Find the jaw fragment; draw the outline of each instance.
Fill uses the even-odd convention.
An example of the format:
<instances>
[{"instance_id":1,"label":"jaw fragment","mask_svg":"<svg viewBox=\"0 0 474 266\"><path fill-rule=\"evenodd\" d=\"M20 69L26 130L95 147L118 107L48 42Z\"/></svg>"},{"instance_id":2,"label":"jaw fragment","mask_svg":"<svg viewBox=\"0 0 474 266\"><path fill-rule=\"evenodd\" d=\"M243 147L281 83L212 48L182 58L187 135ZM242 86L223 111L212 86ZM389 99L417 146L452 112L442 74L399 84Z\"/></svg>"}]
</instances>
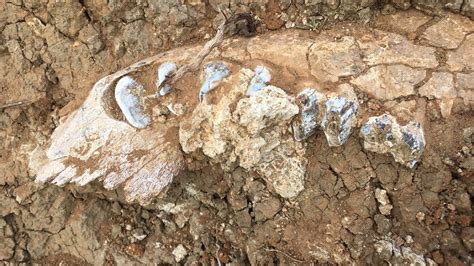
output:
<instances>
[{"instance_id":1,"label":"jaw fragment","mask_svg":"<svg viewBox=\"0 0 474 266\"><path fill-rule=\"evenodd\" d=\"M120 108L126 119L133 127L142 129L149 125L151 119L145 112L143 101L143 96L144 90L143 86L128 76L123 76L118 82L115 89L115 98L117 103Z\"/></svg>"},{"instance_id":2,"label":"jaw fragment","mask_svg":"<svg viewBox=\"0 0 474 266\"><path fill-rule=\"evenodd\" d=\"M230 75L230 71L225 63L221 61L214 61L208 63L204 65L204 81L200 89L199 99L201 103L204 99L205 94L214 89L222 80Z\"/></svg>"}]
</instances>

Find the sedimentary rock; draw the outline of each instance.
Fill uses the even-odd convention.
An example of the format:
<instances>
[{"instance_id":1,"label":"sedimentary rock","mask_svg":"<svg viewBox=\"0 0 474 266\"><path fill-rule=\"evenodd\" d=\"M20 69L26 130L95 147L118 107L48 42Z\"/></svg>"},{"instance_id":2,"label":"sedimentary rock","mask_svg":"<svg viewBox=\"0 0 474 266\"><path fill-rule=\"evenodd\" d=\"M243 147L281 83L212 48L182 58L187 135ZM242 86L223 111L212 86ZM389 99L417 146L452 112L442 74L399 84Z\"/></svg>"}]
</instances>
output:
<instances>
[{"instance_id":1,"label":"sedimentary rock","mask_svg":"<svg viewBox=\"0 0 474 266\"><path fill-rule=\"evenodd\" d=\"M364 148L367 150L378 153L391 153L395 160L396 161L410 168L414 167L421 157L425 144L424 134L420 124L413 121L404 126L400 126L397 122L395 118L387 114L376 117L372 117L361 127L360 134L364 141Z\"/></svg>"},{"instance_id":2,"label":"sedimentary rock","mask_svg":"<svg viewBox=\"0 0 474 266\"><path fill-rule=\"evenodd\" d=\"M295 141L287 129L292 119L298 112L298 108L292 97L287 95L282 89L271 86L265 87L257 91L250 97L242 97L246 92L254 74L251 70L243 68L240 72L229 77L230 90L226 91L218 103L210 105L202 102L196 107L191 118L181 124L179 134L181 146L186 153L191 153L200 149L213 161L221 164L224 169L228 169L237 162L240 166L249 171L257 171L265 178L278 194L288 198L295 197L304 187L304 178L306 166L306 161L302 145ZM230 107L235 105L235 111Z\"/></svg>"}]
</instances>

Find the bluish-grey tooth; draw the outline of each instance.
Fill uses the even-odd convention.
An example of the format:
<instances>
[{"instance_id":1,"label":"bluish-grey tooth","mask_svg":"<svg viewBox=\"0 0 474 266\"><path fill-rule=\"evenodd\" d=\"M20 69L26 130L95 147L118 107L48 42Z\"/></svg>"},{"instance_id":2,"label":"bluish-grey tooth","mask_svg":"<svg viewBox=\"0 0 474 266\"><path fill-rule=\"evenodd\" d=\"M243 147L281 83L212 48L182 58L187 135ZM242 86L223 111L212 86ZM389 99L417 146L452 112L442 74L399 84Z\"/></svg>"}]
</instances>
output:
<instances>
[{"instance_id":1,"label":"bluish-grey tooth","mask_svg":"<svg viewBox=\"0 0 474 266\"><path fill-rule=\"evenodd\" d=\"M345 143L352 132L352 128L356 126L357 120L356 116L358 109L358 104L356 100L351 99L341 96L335 96L330 98L326 101L325 108L325 113L322 120L321 126L324 131L326 138L328 142L329 146L339 146Z\"/></svg>"},{"instance_id":2,"label":"bluish-grey tooth","mask_svg":"<svg viewBox=\"0 0 474 266\"><path fill-rule=\"evenodd\" d=\"M400 126L394 117L388 114L384 114L376 117L370 117L366 123L361 127L360 134L364 141L364 148L367 150L378 153L391 153L395 160L396 161L408 167L413 168L419 160L424 149L425 143L424 134L420 124L413 121L404 126Z\"/></svg>"},{"instance_id":3,"label":"bluish-grey tooth","mask_svg":"<svg viewBox=\"0 0 474 266\"><path fill-rule=\"evenodd\" d=\"M225 63L221 61L213 61L215 62L210 62L204 65L204 81L202 85L200 90L199 97L200 102L202 102L204 98L205 94L214 89L222 80L230 75L230 71Z\"/></svg>"},{"instance_id":4,"label":"bluish-grey tooth","mask_svg":"<svg viewBox=\"0 0 474 266\"><path fill-rule=\"evenodd\" d=\"M300 114L299 118L295 119L292 124L294 136L295 140L300 141L306 139L312 135L320 125L323 115L325 111L325 106L326 96L323 94L311 88L306 88L301 92L300 92L296 98L296 101L298 105L300 110Z\"/></svg>"},{"instance_id":5,"label":"bluish-grey tooth","mask_svg":"<svg viewBox=\"0 0 474 266\"><path fill-rule=\"evenodd\" d=\"M128 76L123 76L118 82L115 89L115 98L119 107L124 115L127 121L133 126L137 128L145 128L149 124L151 120L149 116L145 113L145 109L143 103L143 96L144 90L143 86Z\"/></svg>"},{"instance_id":6,"label":"bluish-grey tooth","mask_svg":"<svg viewBox=\"0 0 474 266\"><path fill-rule=\"evenodd\" d=\"M258 65L255 69L255 74L251 81L249 86L248 88L247 95L249 96L253 95L256 91L258 91L264 87L267 86L271 79L271 75L268 69L264 66Z\"/></svg>"},{"instance_id":7,"label":"bluish-grey tooth","mask_svg":"<svg viewBox=\"0 0 474 266\"><path fill-rule=\"evenodd\" d=\"M161 85L166 79L168 77L172 74L177 70L177 65L173 62L166 62L162 64L161 64L159 68L158 69L158 77L156 82L156 86L160 88ZM161 88L159 92L159 96L163 96L169 93L172 89L170 85L167 84Z\"/></svg>"}]
</instances>

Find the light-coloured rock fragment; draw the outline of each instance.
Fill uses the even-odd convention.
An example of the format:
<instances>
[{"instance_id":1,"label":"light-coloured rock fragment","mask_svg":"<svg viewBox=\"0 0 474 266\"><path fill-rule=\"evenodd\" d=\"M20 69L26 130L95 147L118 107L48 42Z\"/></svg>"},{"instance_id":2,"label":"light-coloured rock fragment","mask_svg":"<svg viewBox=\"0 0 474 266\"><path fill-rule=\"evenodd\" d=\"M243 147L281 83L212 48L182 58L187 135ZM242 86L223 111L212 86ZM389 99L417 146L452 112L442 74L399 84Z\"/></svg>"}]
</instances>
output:
<instances>
[{"instance_id":1,"label":"light-coloured rock fragment","mask_svg":"<svg viewBox=\"0 0 474 266\"><path fill-rule=\"evenodd\" d=\"M344 77L357 74L363 71L365 67L365 65L362 60L361 53L354 38L350 36L344 36L340 41L334 41L330 39L325 39L317 40L311 47L308 58L311 66L311 74L321 81L329 81L334 82L338 81L339 77Z\"/></svg>"},{"instance_id":2,"label":"light-coloured rock fragment","mask_svg":"<svg viewBox=\"0 0 474 266\"><path fill-rule=\"evenodd\" d=\"M117 103L128 122L133 126L137 128L145 128L151 121L150 117L145 113L144 100L143 96L144 90L143 86L128 76L123 76L118 82L115 89L115 98Z\"/></svg>"},{"instance_id":3,"label":"light-coloured rock fragment","mask_svg":"<svg viewBox=\"0 0 474 266\"><path fill-rule=\"evenodd\" d=\"M157 75L157 79L155 83L157 87L161 87L159 86L171 75L177 70L177 65L173 62L165 62L159 66ZM167 94L171 91L172 87L168 84L167 84L161 88L159 92L159 96L163 96Z\"/></svg>"},{"instance_id":4,"label":"light-coloured rock fragment","mask_svg":"<svg viewBox=\"0 0 474 266\"><path fill-rule=\"evenodd\" d=\"M199 96L199 100L202 102L204 99L205 94L214 89L222 80L230 75L230 71L225 63L220 61L210 62L204 65L204 74L203 83L200 89Z\"/></svg>"},{"instance_id":5,"label":"light-coloured rock fragment","mask_svg":"<svg viewBox=\"0 0 474 266\"><path fill-rule=\"evenodd\" d=\"M458 96L461 97L466 105L473 104L474 104L474 72L472 72L468 74L460 73L456 74L456 85L458 92Z\"/></svg>"},{"instance_id":6,"label":"light-coloured rock fragment","mask_svg":"<svg viewBox=\"0 0 474 266\"><path fill-rule=\"evenodd\" d=\"M449 70L454 71L474 71L474 34L469 34L465 39L458 48L454 51L448 51L447 56L447 63Z\"/></svg>"},{"instance_id":7,"label":"light-coloured rock fragment","mask_svg":"<svg viewBox=\"0 0 474 266\"><path fill-rule=\"evenodd\" d=\"M367 34L358 39L359 46L362 51L363 57L363 61L369 65L392 64L403 64L411 67L428 68L433 68L439 65L435 54L436 49L435 48L418 45L415 44L402 35L375 30L373 33Z\"/></svg>"},{"instance_id":8,"label":"light-coloured rock fragment","mask_svg":"<svg viewBox=\"0 0 474 266\"><path fill-rule=\"evenodd\" d=\"M267 180L267 185L272 188L283 197L291 198L297 196L304 187L304 178L306 170L306 162L303 145L294 140L288 129L292 119L298 112L298 107L294 102L294 98L289 96L280 88L268 86L257 91L250 97L244 97L254 73L247 69L242 69L239 73L231 76L227 82L229 91L224 92L219 102L209 105L202 103L197 106L189 120L183 122L180 127L179 136L183 151L190 153L199 149L214 162L221 164L223 169L230 169L237 161L240 166L249 171L255 171Z\"/></svg>"},{"instance_id":9,"label":"light-coloured rock fragment","mask_svg":"<svg viewBox=\"0 0 474 266\"><path fill-rule=\"evenodd\" d=\"M431 46L439 47L447 49L454 49L458 47L460 43L464 40L465 35L470 32L474 31L474 22L467 18L459 15L450 14L442 19L442 20L426 29L422 36Z\"/></svg>"},{"instance_id":10,"label":"light-coloured rock fragment","mask_svg":"<svg viewBox=\"0 0 474 266\"><path fill-rule=\"evenodd\" d=\"M300 109L300 113L299 118L295 119L292 124L293 132L295 139L299 141L306 139L312 135L313 135L317 128L319 127L325 112L325 108L326 96L323 94L311 88L306 88L297 95L296 101Z\"/></svg>"},{"instance_id":11,"label":"light-coloured rock fragment","mask_svg":"<svg viewBox=\"0 0 474 266\"><path fill-rule=\"evenodd\" d=\"M451 110L455 99L457 95L457 93L454 87L454 81L452 73L442 72L433 72L431 79L426 82L423 86L419 88L419 94L422 96L426 96L432 99L434 98L440 100L440 107L442 116L446 118L451 114Z\"/></svg>"},{"instance_id":12,"label":"light-coloured rock fragment","mask_svg":"<svg viewBox=\"0 0 474 266\"><path fill-rule=\"evenodd\" d=\"M247 50L253 60L267 60L276 65L289 68L301 73L305 73L309 71L308 64L302 62L306 62L308 49L314 40L296 34L290 34L272 33L264 37L259 35L250 39L247 45ZM266 47L263 50L262 47Z\"/></svg>"},{"instance_id":13,"label":"light-coloured rock fragment","mask_svg":"<svg viewBox=\"0 0 474 266\"><path fill-rule=\"evenodd\" d=\"M366 150L378 153L391 153L397 163L398 162L410 168L414 167L421 157L425 144L424 134L420 124L415 122L411 122L404 126L400 126L394 117L388 114L384 114L376 117L370 117L368 121L361 127L360 132L361 137L364 139L364 147Z\"/></svg>"},{"instance_id":14,"label":"light-coloured rock fragment","mask_svg":"<svg viewBox=\"0 0 474 266\"><path fill-rule=\"evenodd\" d=\"M375 197L379 203L379 209L380 213L386 216L389 215L393 207L390 203L389 199L387 195L387 191L382 189L376 188L375 193Z\"/></svg>"},{"instance_id":15,"label":"light-coloured rock fragment","mask_svg":"<svg viewBox=\"0 0 474 266\"><path fill-rule=\"evenodd\" d=\"M375 250L380 257L388 263L392 265L417 265L424 266L428 264L432 261L420 254L415 253L410 247L402 246L397 245L393 239L389 238L386 238L376 241L374 245Z\"/></svg>"},{"instance_id":16,"label":"light-coloured rock fragment","mask_svg":"<svg viewBox=\"0 0 474 266\"><path fill-rule=\"evenodd\" d=\"M402 12L396 12L398 13L382 16L376 17L376 25L379 26L386 27L387 25L391 28L397 31L404 33L414 33L421 26L429 21L431 17L419 11L415 10L409 10Z\"/></svg>"},{"instance_id":17,"label":"light-coloured rock fragment","mask_svg":"<svg viewBox=\"0 0 474 266\"><path fill-rule=\"evenodd\" d=\"M250 83L247 93L248 96L251 96L257 91L268 85L268 83L271 79L271 75L269 70L264 66L257 66L255 69L255 74Z\"/></svg>"},{"instance_id":18,"label":"light-coloured rock fragment","mask_svg":"<svg viewBox=\"0 0 474 266\"><path fill-rule=\"evenodd\" d=\"M364 74L352 81L352 83L362 90L366 92L377 99L384 100L391 100L403 96L407 96L415 94L414 87L415 85L424 79L426 72L425 70L414 69L403 65L382 65L380 66L375 66L371 68Z\"/></svg>"},{"instance_id":19,"label":"light-coloured rock fragment","mask_svg":"<svg viewBox=\"0 0 474 266\"><path fill-rule=\"evenodd\" d=\"M174 255L176 262L179 262L183 260L187 255L187 251L185 247L181 244L179 244L172 252L173 256Z\"/></svg>"},{"instance_id":20,"label":"light-coloured rock fragment","mask_svg":"<svg viewBox=\"0 0 474 266\"><path fill-rule=\"evenodd\" d=\"M329 146L340 146L346 142L352 132L352 128L356 127L357 119L358 103L356 99L354 99L342 96L333 96L326 101L325 106L325 112L321 124L321 126L324 131Z\"/></svg>"}]
</instances>

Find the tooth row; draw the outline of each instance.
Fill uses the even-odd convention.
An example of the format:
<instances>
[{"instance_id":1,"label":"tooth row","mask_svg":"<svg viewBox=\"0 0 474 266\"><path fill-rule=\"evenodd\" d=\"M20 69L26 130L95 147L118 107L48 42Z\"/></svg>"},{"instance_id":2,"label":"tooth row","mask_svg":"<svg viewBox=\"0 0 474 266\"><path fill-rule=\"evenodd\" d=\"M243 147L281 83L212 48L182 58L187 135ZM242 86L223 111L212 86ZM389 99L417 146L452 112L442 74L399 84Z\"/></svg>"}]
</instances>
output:
<instances>
[{"instance_id":1,"label":"tooth row","mask_svg":"<svg viewBox=\"0 0 474 266\"><path fill-rule=\"evenodd\" d=\"M357 122L357 118L358 104L356 100L343 96L327 96L311 88L305 88L297 97L297 101L300 107L300 118L293 121L293 131L296 140L300 141L306 139L315 133L318 128L323 130L327 139L329 146L338 146L342 145L346 142Z\"/></svg>"},{"instance_id":2,"label":"tooth row","mask_svg":"<svg viewBox=\"0 0 474 266\"><path fill-rule=\"evenodd\" d=\"M358 102L354 96L326 95L311 88L305 88L296 98L301 114L293 121L292 126L294 137L298 142L306 139L315 133L318 128L324 131L329 147L342 146L348 139L357 123ZM375 117L370 117L360 130L360 135L364 141L364 148L369 151L380 153L391 153L396 161L408 167L414 167L419 160L424 149L425 141L422 128L419 123L411 122L404 126L400 126L394 117L388 114ZM143 86L139 84L129 76L124 76L117 84L115 95L118 104L129 123L136 128L145 128L150 122L150 118L145 114L143 105L141 101L143 94ZM230 75L230 71L226 63L219 61L213 61L204 65L203 72L203 83L200 89L199 96L200 103L204 100L205 95L219 85L221 81ZM256 92L267 86L271 79L270 71L264 66L256 66L253 77L248 87L247 95L251 96ZM159 67L156 85L160 86L168 76L175 72L177 68L174 62L165 62ZM162 97L172 89L168 86L164 86L159 93Z\"/></svg>"}]
</instances>

